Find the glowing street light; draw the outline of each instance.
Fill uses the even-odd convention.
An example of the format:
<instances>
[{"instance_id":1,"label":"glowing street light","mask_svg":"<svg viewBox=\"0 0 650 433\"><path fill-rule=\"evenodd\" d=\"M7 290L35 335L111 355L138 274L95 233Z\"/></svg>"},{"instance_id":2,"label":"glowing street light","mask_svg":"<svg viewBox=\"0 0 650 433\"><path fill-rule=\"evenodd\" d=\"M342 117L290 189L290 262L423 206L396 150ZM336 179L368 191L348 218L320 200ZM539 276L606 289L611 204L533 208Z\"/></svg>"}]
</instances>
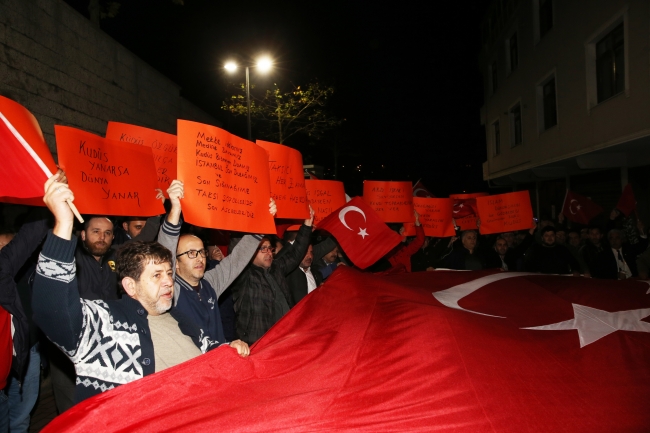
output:
<instances>
[{"instance_id":1,"label":"glowing street light","mask_svg":"<svg viewBox=\"0 0 650 433\"><path fill-rule=\"evenodd\" d=\"M247 108L247 124L248 140L252 141L251 123L250 108L250 91L249 68L252 66L245 66L245 77L246 79L245 84ZM259 72L265 73L269 71L272 67L272 60L268 57L261 57L257 62L255 66ZM234 73L238 69L238 65L233 61L229 61L223 67L230 73Z\"/></svg>"}]
</instances>

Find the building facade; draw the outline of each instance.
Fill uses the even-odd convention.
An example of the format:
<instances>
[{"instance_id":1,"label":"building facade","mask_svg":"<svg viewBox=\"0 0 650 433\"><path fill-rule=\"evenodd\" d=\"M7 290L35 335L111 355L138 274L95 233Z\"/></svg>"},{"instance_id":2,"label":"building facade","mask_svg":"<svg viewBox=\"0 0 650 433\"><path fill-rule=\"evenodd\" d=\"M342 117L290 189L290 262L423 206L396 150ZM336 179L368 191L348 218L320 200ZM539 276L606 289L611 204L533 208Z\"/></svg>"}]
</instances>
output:
<instances>
[{"instance_id":1,"label":"building facade","mask_svg":"<svg viewBox=\"0 0 650 433\"><path fill-rule=\"evenodd\" d=\"M650 183L650 2L646 0L493 0L482 24L482 47L479 62L484 78L484 105L481 109L481 121L485 128L488 155L483 167L483 176L490 186L532 190L533 207L540 216L558 214L567 189L590 197L606 209L614 206L623 186L629 182L633 184L642 213L647 216L647 194Z\"/></svg>"}]
</instances>

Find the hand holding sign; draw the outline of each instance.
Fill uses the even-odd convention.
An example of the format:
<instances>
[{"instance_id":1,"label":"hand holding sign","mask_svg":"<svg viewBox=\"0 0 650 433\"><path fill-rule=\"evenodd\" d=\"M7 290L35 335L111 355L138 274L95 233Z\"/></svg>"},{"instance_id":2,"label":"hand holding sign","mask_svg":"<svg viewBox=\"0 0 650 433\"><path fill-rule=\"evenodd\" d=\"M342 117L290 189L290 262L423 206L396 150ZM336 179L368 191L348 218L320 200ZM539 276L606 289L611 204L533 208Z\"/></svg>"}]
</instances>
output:
<instances>
[{"instance_id":1,"label":"hand holding sign","mask_svg":"<svg viewBox=\"0 0 650 433\"><path fill-rule=\"evenodd\" d=\"M44 187L44 195L43 200L48 208L55 217L55 226L53 230L53 234L65 240L70 240L72 236L72 231L74 224L74 219L75 215L71 209L71 205L74 200L74 195L66 183L60 182L62 179L61 173L58 172L47 180Z\"/></svg>"}]
</instances>

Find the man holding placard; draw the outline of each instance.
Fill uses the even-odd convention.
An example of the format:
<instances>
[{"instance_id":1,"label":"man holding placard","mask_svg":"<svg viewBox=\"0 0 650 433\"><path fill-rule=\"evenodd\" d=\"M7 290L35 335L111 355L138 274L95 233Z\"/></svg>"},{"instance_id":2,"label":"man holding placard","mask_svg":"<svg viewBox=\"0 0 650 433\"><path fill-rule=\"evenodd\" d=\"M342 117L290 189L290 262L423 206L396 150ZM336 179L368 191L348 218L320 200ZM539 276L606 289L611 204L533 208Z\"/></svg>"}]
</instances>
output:
<instances>
[{"instance_id":1,"label":"man holding placard","mask_svg":"<svg viewBox=\"0 0 650 433\"><path fill-rule=\"evenodd\" d=\"M305 219L291 248L275 260L273 256L274 249L268 237L264 237L257 248L257 253L250 264L238 279L233 287L233 299L235 303L236 323L236 331L239 338L249 344L253 344L285 314L295 303L285 276L299 266L308 249L314 216L314 212L310 205L310 218Z\"/></svg>"},{"instance_id":2,"label":"man holding placard","mask_svg":"<svg viewBox=\"0 0 650 433\"><path fill-rule=\"evenodd\" d=\"M182 206L180 201L184 196L184 184L178 180L174 180L167 191L171 202L171 209L160 230L159 242L175 254L171 262L175 273L174 284L174 308L181 312L207 332L211 339L221 342L226 341L217 300L248 264L262 239L262 235L247 235L242 238L227 257L223 258L215 268L205 272L207 252L201 239L191 234L180 235ZM271 199L269 209L271 214L275 216L276 208L275 202Z\"/></svg>"},{"instance_id":3,"label":"man holding placard","mask_svg":"<svg viewBox=\"0 0 650 433\"><path fill-rule=\"evenodd\" d=\"M177 311L171 310L174 288L172 276L171 252L157 242L133 242L120 250L116 262L116 270L127 295L116 301L92 301L80 298L77 286L75 255L76 237L72 234L74 217L68 203L75 199L70 188L53 177L46 182L44 201L55 217L55 228L48 235L38 262L33 288L34 320L52 341L63 350L74 363L78 378L75 396L77 402L115 387L141 378L188 360L220 345L212 339L193 322ZM234 341L231 345L242 357L249 354L248 346Z\"/></svg>"}]
</instances>

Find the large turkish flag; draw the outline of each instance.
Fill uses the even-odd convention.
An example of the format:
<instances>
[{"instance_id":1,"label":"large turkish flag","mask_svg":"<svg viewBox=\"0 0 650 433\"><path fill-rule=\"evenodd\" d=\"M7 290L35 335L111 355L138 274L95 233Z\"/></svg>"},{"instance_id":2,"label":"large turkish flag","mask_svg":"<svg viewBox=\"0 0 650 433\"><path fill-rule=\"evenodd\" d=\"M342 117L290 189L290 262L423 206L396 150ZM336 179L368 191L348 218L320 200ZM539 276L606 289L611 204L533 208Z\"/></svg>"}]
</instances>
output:
<instances>
[{"instance_id":1,"label":"large turkish flag","mask_svg":"<svg viewBox=\"0 0 650 433\"><path fill-rule=\"evenodd\" d=\"M650 428L650 336L648 284L632 280L620 282L569 277L512 273L439 271L392 275L373 275L342 267L327 282L303 299L253 346L249 358L241 358L227 346L175 367L115 389L77 405L52 422L45 431L143 431L361 431L550 432L642 432Z\"/></svg>"}]
</instances>

